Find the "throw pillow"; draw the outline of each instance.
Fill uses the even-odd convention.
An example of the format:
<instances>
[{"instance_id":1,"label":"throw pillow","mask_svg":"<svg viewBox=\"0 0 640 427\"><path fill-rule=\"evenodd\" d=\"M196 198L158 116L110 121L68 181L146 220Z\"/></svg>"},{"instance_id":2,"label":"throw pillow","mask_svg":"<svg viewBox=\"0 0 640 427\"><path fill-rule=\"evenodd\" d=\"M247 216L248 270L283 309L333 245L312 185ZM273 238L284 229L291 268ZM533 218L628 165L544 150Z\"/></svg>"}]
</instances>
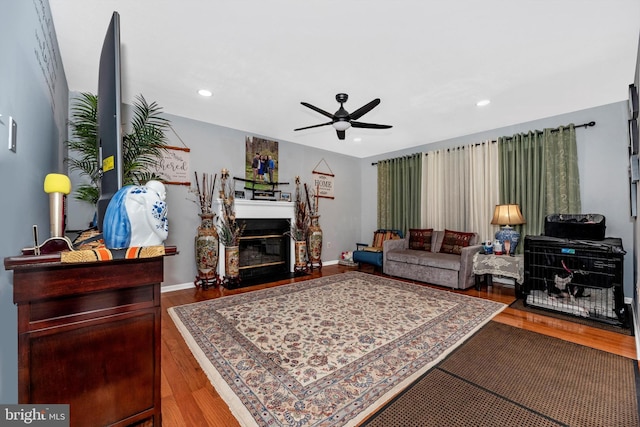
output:
<instances>
[{"instance_id":1,"label":"throw pillow","mask_svg":"<svg viewBox=\"0 0 640 427\"><path fill-rule=\"evenodd\" d=\"M372 244L372 247L377 248L382 248L384 240L385 235L385 231L376 231L375 233L374 231L374 236Z\"/></svg>"},{"instance_id":2,"label":"throw pillow","mask_svg":"<svg viewBox=\"0 0 640 427\"><path fill-rule=\"evenodd\" d=\"M441 253L461 254L462 248L470 245L470 242L474 235L474 233L461 232L448 230L445 229L445 233L440 250Z\"/></svg>"},{"instance_id":3,"label":"throw pillow","mask_svg":"<svg viewBox=\"0 0 640 427\"><path fill-rule=\"evenodd\" d=\"M388 230L379 230L374 232L374 236L373 240L372 247L382 249L384 241L389 240L395 240L400 238L396 231Z\"/></svg>"},{"instance_id":4,"label":"throw pillow","mask_svg":"<svg viewBox=\"0 0 640 427\"><path fill-rule=\"evenodd\" d=\"M409 248L416 250L431 251L431 246L433 233L433 229L432 228L428 229L409 229Z\"/></svg>"}]
</instances>

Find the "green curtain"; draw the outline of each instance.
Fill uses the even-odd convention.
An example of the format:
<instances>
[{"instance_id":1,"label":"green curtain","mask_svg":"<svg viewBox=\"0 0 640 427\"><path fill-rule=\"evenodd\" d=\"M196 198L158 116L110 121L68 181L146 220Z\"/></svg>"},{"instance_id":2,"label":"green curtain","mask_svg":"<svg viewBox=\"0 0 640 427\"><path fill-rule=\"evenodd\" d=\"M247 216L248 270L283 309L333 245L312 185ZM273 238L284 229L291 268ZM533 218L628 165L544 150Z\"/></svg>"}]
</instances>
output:
<instances>
[{"instance_id":1,"label":"green curtain","mask_svg":"<svg viewBox=\"0 0 640 427\"><path fill-rule=\"evenodd\" d=\"M534 131L523 134L517 134L509 138L498 138L500 171L499 178L500 204L518 204L526 223L520 226L513 226L523 236L530 234L536 235L541 234L544 224L544 218L546 210L544 194L545 169L542 134ZM522 249L522 244L517 249Z\"/></svg>"},{"instance_id":2,"label":"green curtain","mask_svg":"<svg viewBox=\"0 0 640 427\"><path fill-rule=\"evenodd\" d=\"M546 214L563 213L568 214L581 213L580 184L578 169L576 136L574 124L564 127L559 127L556 132L549 129L543 130L544 146L544 154L546 166Z\"/></svg>"},{"instance_id":3,"label":"green curtain","mask_svg":"<svg viewBox=\"0 0 640 427\"><path fill-rule=\"evenodd\" d=\"M412 155L391 159L378 161L378 197L377 224L378 228L399 229L406 233L409 228L416 228L420 226L422 154L418 153Z\"/></svg>"},{"instance_id":4,"label":"green curtain","mask_svg":"<svg viewBox=\"0 0 640 427\"><path fill-rule=\"evenodd\" d=\"M498 139L500 163L500 203L518 203L526 221L524 225L514 227L523 235L539 235L543 233L545 216L552 213L581 213L579 177L577 158L577 148L574 124L553 130L546 128L543 132L531 131L525 134L517 134L510 138L502 137ZM518 252L523 248L519 245Z\"/></svg>"}]
</instances>

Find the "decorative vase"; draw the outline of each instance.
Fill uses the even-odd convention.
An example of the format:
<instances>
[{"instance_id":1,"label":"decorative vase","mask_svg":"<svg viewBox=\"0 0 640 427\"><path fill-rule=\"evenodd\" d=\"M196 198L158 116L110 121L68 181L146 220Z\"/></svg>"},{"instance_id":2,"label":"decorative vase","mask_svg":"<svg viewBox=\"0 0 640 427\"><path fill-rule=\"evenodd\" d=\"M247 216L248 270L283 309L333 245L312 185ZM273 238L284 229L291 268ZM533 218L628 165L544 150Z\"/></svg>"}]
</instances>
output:
<instances>
[{"instance_id":1,"label":"decorative vase","mask_svg":"<svg viewBox=\"0 0 640 427\"><path fill-rule=\"evenodd\" d=\"M307 268L307 242L302 240L300 241L295 241L295 272L301 271L305 271Z\"/></svg>"},{"instance_id":2,"label":"decorative vase","mask_svg":"<svg viewBox=\"0 0 640 427\"><path fill-rule=\"evenodd\" d=\"M520 239L520 233L513 228L507 225L500 228L495 234L495 238L502 243L503 249L507 255L514 255ZM507 245L509 246L507 249Z\"/></svg>"},{"instance_id":3,"label":"decorative vase","mask_svg":"<svg viewBox=\"0 0 640 427\"><path fill-rule=\"evenodd\" d=\"M197 269L196 284L200 284L206 287L217 283L218 278L217 271L219 256L219 239L217 231L214 225L214 214L200 214L201 224L199 225L195 239L195 254Z\"/></svg>"},{"instance_id":4,"label":"decorative vase","mask_svg":"<svg viewBox=\"0 0 640 427\"><path fill-rule=\"evenodd\" d=\"M237 281L239 278L239 246L229 246L225 248L225 281Z\"/></svg>"},{"instance_id":5,"label":"decorative vase","mask_svg":"<svg viewBox=\"0 0 640 427\"><path fill-rule=\"evenodd\" d=\"M314 264L318 264L320 269L322 266L321 256L322 250L322 244L323 236L321 226L320 228L318 220L320 215L314 215L310 217L311 219L311 223L308 230L308 251L309 261L313 269Z\"/></svg>"}]
</instances>

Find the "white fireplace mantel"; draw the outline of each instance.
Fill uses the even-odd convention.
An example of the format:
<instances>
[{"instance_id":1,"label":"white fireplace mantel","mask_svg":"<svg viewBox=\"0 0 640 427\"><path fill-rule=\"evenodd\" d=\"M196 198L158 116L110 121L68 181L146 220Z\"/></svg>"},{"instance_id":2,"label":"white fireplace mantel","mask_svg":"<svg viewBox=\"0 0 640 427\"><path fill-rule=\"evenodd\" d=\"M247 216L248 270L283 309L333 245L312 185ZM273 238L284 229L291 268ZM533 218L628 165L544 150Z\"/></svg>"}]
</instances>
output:
<instances>
[{"instance_id":1,"label":"white fireplace mantel","mask_svg":"<svg viewBox=\"0 0 640 427\"><path fill-rule=\"evenodd\" d=\"M235 199L235 203L236 217L242 219L258 219L262 218L281 219L279 218L294 220L295 218L293 202L277 201L261 201L251 200Z\"/></svg>"},{"instance_id":2,"label":"white fireplace mantel","mask_svg":"<svg viewBox=\"0 0 640 427\"><path fill-rule=\"evenodd\" d=\"M234 206L237 219L286 219L292 222L295 222L294 202L278 201L268 201L256 200L234 199ZM220 242L219 252L218 273L223 278L225 274L225 258L224 245ZM290 239L290 272L294 272L295 254L295 245L293 239ZM214 211L218 217L222 217L222 199L216 199L213 203Z\"/></svg>"}]
</instances>

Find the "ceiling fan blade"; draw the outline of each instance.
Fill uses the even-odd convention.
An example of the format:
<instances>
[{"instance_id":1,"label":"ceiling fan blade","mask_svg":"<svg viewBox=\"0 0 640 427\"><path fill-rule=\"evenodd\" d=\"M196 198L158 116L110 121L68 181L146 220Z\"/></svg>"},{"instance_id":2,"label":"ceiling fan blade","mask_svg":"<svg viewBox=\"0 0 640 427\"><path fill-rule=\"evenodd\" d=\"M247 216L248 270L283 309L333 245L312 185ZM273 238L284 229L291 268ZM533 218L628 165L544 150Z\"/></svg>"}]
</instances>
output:
<instances>
[{"instance_id":1,"label":"ceiling fan blade","mask_svg":"<svg viewBox=\"0 0 640 427\"><path fill-rule=\"evenodd\" d=\"M334 118L332 114L321 109L310 104L305 102L301 102L301 104L325 116L332 119Z\"/></svg>"},{"instance_id":2,"label":"ceiling fan blade","mask_svg":"<svg viewBox=\"0 0 640 427\"><path fill-rule=\"evenodd\" d=\"M303 130L313 128L329 125L330 125L334 122L331 121L329 122L328 122L320 124L308 126L295 129L293 130L296 131Z\"/></svg>"},{"instance_id":3,"label":"ceiling fan blade","mask_svg":"<svg viewBox=\"0 0 640 427\"><path fill-rule=\"evenodd\" d=\"M352 113L351 112L350 116L352 120L356 120L358 119L365 114L370 111L379 104L380 104L380 100L381 99L377 98L372 101L358 109Z\"/></svg>"},{"instance_id":4,"label":"ceiling fan blade","mask_svg":"<svg viewBox=\"0 0 640 427\"><path fill-rule=\"evenodd\" d=\"M367 123L359 122L355 121L351 121L351 126L355 128L361 128L382 129L388 129L393 127L390 125L386 125Z\"/></svg>"},{"instance_id":5,"label":"ceiling fan blade","mask_svg":"<svg viewBox=\"0 0 640 427\"><path fill-rule=\"evenodd\" d=\"M345 138L345 131L343 130L336 130L339 140L344 140Z\"/></svg>"}]
</instances>

